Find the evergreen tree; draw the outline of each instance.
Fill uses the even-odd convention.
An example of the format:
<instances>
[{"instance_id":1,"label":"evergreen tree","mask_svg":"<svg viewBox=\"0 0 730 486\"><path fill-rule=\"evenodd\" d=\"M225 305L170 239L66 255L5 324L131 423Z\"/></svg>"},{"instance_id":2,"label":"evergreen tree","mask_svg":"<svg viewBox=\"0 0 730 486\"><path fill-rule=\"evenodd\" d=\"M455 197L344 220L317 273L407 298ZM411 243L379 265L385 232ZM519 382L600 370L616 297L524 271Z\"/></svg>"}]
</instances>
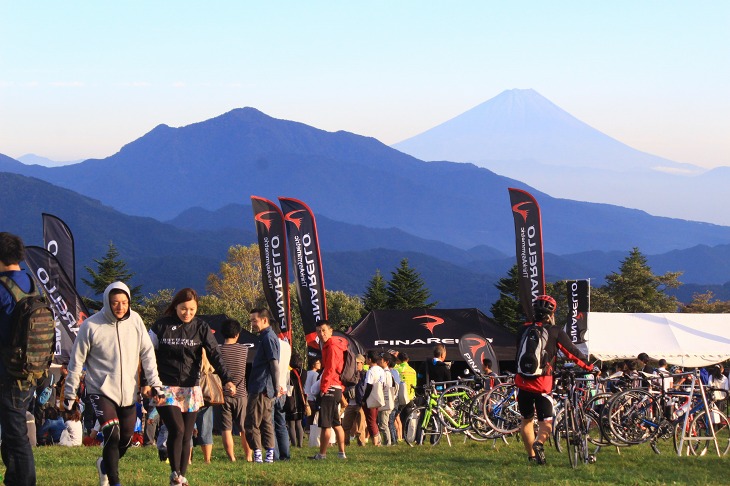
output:
<instances>
[{"instance_id":1,"label":"evergreen tree","mask_svg":"<svg viewBox=\"0 0 730 486\"><path fill-rule=\"evenodd\" d=\"M525 322L526 318L519 300L518 267L516 263L508 272L507 276L500 279L494 286L500 291L500 298L492 304L490 310L495 321L501 325L510 329L515 330Z\"/></svg>"},{"instance_id":2,"label":"evergreen tree","mask_svg":"<svg viewBox=\"0 0 730 486\"><path fill-rule=\"evenodd\" d=\"M88 280L82 277L82 281L94 291L95 295L103 296L105 290L109 284L118 281L124 282L130 289L131 294L130 299L132 304L137 304L141 302L141 286L132 286L128 283L134 275L127 268L126 262L120 258L120 254L111 240L106 254L101 260L93 259L97 266L96 271L87 266L85 268L91 278ZM91 307L101 308L101 302L90 301L97 305Z\"/></svg>"},{"instance_id":3,"label":"evergreen tree","mask_svg":"<svg viewBox=\"0 0 730 486\"><path fill-rule=\"evenodd\" d=\"M387 293L388 297L387 308L403 310L417 308L432 308L436 306L437 302L428 302L430 295L430 291L425 287L425 283L418 272L409 266L407 258L404 258L397 269L391 273L392 277L387 287Z\"/></svg>"},{"instance_id":4,"label":"evergreen tree","mask_svg":"<svg viewBox=\"0 0 730 486\"><path fill-rule=\"evenodd\" d=\"M622 261L619 272L615 272L607 276L605 288L613 308L601 310L610 312L643 313L676 312L679 304L676 298L665 293L667 289L676 288L681 284L678 279L682 272L668 272L661 276L654 275L647 263L647 259L637 248L633 248L628 257Z\"/></svg>"},{"instance_id":5,"label":"evergreen tree","mask_svg":"<svg viewBox=\"0 0 730 486\"><path fill-rule=\"evenodd\" d=\"M379 269L371 279L364 294L363 302L364 310L367 312L374 310L386 309L388 305L388 295L387 284Z\"/></svg>"}]
</instances>

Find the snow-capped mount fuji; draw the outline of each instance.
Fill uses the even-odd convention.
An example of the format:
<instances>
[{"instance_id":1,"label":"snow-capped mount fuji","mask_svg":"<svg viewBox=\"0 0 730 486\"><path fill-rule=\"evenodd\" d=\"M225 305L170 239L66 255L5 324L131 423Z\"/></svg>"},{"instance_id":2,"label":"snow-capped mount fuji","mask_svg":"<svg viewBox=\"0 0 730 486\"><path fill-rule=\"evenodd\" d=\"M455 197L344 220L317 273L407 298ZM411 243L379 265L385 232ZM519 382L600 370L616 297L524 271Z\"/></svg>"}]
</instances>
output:
<instances>
[{"instance_id":1,"label":"snow-capped mount fuji","mask_svg":"<svg viewBox=\"0 0 730 486\"><path fill-rule=\"evenodd\" d=\"M514 89L506 91L460 115L418 135L394 145L396 149L423 160L446 160L472 163L504 176L516 179L556 197L599 203L605 203L641 209L653 215L730 225L730 213L716 209L727 207L730 201L726 188L730 185L730 168L723 167L708 171L695 165L679 163L634 149L580 121L535 91Z\"/></svg>"},{"instance_id":2,"label":"snow-capped mount fuji","mask_svg":"<svg viewBox=\"0 0 730 486\"><path fill-rule=\"evenodd\" d=\"M692 173L703 172L700 168L687 164L678 163L634 149L584 123L559 107L533 89L514 89L508 90L452 119L413 137L393 145L396 149L423 160L445 160L471 163L493 169L492 162L536 162L542 164L569 167L581 167L620 171L662 171Z\"/></svg>"}]
</instances>

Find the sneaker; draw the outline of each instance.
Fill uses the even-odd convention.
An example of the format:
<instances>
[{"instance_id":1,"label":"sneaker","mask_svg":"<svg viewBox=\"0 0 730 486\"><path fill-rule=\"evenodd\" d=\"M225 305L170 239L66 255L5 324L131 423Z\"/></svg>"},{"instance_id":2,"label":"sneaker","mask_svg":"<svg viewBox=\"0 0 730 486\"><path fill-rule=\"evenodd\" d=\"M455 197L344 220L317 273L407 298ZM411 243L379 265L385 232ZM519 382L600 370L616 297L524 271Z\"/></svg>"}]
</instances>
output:
<instances>
[{"instance_id":1,"label":"sneaker","mask_svg":"<svg viewBox=\"0 0 730 486\"><path fill-rule=\"evenodd\" d=\"M338 452L338 459L347 459L346 454L345 452Z\"/></svg>"},{"instance_id":2,"label":"sneaker","mask_svg":"<svg viewBox=\"0 0 730 486\"><path fill-rule=\"evenodd\" d=\"M187 479L183 476L179 475L178 477L179 483L180 485L185 486L189 486L189 483Z\"/></svg>"},{"instance_id":3,"label":"sneaker","mask_svg":"<svg viewBox=\"0 0 730 486\"><path fill-rule=\"evenodd\" d=\"M255 449L253 455L253 462L258 463L263 463L262 451L259 449Z\"/></svg>"},{"instance_id":4,"label":"sneaker","mask_svg":"<svg viewBox=\"0 0 730 486\"><path fill-rule=\"evenodd\" d=\"M532 448L535 453L536 463L542 465L546 464L546 460L544 450L544 446L541 442L535 441L533 444Z\"/></svg>"},{"instance_id":5,"label":"sneaker","mask_svg":"<svg viewBox=\"0 0 730 486\"><path fill-rule=\"evenodd\" d=\"M181 476L179 476L177 472L173 471L170 475L170 486L179 486L183 483L180 482Z\"/></svg>"},{"instance_id":6,"label":"sneaker","mask_svg":"<svg viewBox=\"0 0 730 486\"><path fill-rule=\"evenodd\" d=\"M168 457L167 450L165 449L158 449L158 452L159 460L162 462L168 461Z\"/></svg>"},{"instance_id":7,"label":"sneaker","mask_svg":"<svg viewBox=\"0 0 730 486\"><path fill-rule=\"evenodd\" d=\"M273 463L274 461L274 450L272 449L268 449L267 448L265 457L264 462L269 463Z\"/></svg>"},{"instance_id":8,"label":"sneaker","mask_svg":"<svg viewBox=\"0 0 730 486\"><path fill-rule=\"evenodd\" d=\"M323 455L319 453L316 454L316 455L309 457L309 459L314 460L322 460L326 459L326 455Z\"/></svg>"},{"instance_id":9,"label":"sneaker","mask_svg":"<svg viewBox=\"0 0 730 486\"><path fill-rule=\"evenodd\" d=\"M96 466L99 477L99 486L109 486L108 478L106 472L103 467L103 458L99 457L96 462Z\"/></svg>"}]
</instances>

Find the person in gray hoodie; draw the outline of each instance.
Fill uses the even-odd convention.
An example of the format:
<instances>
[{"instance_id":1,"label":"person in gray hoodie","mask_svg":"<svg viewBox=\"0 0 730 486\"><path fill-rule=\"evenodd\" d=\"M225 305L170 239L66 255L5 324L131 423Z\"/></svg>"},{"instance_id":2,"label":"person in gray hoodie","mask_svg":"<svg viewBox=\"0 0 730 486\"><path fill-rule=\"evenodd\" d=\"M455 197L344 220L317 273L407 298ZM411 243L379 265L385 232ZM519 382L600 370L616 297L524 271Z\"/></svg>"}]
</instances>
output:
<instances>
[{"instance_id":1,"label":"person in gray hoodie","mask_svg":"<svg viewBox=\"0 0 730 486\"><path fill-rule=\"evenodd\" d=\"M161 396L162 384L158 376L154 347L143 322L139 314L130 309L130 290L123 282L114 282L105 289L102 309L84 321L80 327L72 349L65 385L64 409L71 410L76 406L77 394L82 372L86 368L85 383L87 397L102 428L104 439L103 455L96 462L100 485L120 485L118 461L131 445L136 419L136 399L139 387L137 371L140 361L148 384L139 390L146 396Z\"/></svg>"}]
</instances>

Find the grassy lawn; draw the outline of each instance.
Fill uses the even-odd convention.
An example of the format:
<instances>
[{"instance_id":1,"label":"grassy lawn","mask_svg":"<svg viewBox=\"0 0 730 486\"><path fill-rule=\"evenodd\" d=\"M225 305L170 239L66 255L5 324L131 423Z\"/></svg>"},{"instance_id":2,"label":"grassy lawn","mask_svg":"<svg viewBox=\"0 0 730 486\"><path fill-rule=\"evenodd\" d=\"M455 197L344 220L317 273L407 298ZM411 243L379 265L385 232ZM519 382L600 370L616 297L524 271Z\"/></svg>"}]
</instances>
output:
<instances>
[{"instance_id":1,"label":"grassy lawn","mask_svg":"<svg viewBox=\"0 0 730 486\"><path fill-rule=\"evenodd\" d=\"M567 456L551 448L547 452L548 465L543 467L527 464L522 444L513 440L509 444L464 442L462 436L454 436L452 448L444 441L436 447L424 446L412 448L403 443L393 447L349 447L347 461L338 460L334 450L325 461L313 461L306 459L317 451L311 448L294 449L292 461L270 464L251 464L243 461L229 462L221 446L220 437L215 437L212 464L204 464L198 448L186 475L193 486L214 485L274 484L320 485L324 484L373 485L387 484L408 485L455 484L520 484L533 483L571 485L600 484L728 484L728 469L730 458L708 455L704 457L677 457L669 441L662 445L662 455L655 455L647 445L621 449L620 454L613 447L601 450L596 464L579 466L576 470L570 469ZM94 464L101 451L101 447L85 447L69 448L55 446L35 448L35 455L39 485L98 485L98 478ZM168 485L169 466L159 461L155 447L131 448L121 462L121 476L124 485Z\"/></svg>"}]
</instances>

